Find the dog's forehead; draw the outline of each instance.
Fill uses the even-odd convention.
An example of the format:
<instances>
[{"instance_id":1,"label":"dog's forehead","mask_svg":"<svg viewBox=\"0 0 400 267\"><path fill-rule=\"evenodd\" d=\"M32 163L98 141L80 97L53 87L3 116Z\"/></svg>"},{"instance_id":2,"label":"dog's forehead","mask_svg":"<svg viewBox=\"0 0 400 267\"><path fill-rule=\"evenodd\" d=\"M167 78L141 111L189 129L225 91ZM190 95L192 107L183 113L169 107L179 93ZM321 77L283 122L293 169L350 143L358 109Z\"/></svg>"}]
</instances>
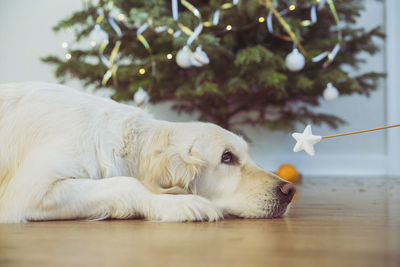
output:
<instances>
[{"instance_id":1,"label":"dog's forehead","mask_svg":"<svg viewBox=\"0 0 400 267\"><path fill-rule=\"evenodd\" d=\"M230 134L230 139L229 136L227 141L226 139L226 143L227 149L233 150L232 151L237 153L242 152L248 152L248 144L242 137L235 134L231 132L227 132Z\"/></svg>"},{"instance_id":2,"label":"dog's forehead","mask_svg":"<svg viewBox=\"0 0 400 267\"><path fill-rule=\"evenodd\" d=\"M243 152L248 151L248 145L246 141L240 136L221 127L213 124L207 124L206 127L205 131L200 133L203 136L211 142L215 145L223 146L225 149L236 151L238 152L243 151Z\"/></svg>"},{"instance_id":3,"label":"dog's forehead","mask_svg":"<svg viewBox=\"0 0 400 267\"><path fill-rule=\"evenodd\" d=\"M194 140L200 144L208 147L212 147L216 149L225 149L230 150L237 153L243 152L244 153L248 152L248 145L246 141L240 136L221 127L217 125L212 123L198 122L191 122L187 123L179 123L179 127L178 134L179 138L190 140Z\"/></svg>"}]
</instances>

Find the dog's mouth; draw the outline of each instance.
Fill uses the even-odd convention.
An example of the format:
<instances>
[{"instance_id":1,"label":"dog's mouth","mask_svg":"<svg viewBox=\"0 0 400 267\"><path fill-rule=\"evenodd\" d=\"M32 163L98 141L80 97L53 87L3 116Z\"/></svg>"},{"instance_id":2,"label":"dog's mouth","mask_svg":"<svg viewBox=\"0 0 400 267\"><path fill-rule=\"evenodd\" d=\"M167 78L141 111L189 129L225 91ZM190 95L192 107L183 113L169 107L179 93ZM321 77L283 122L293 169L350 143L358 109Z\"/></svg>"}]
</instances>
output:
<instances>
[{"instance_id":1,"label":"dog's mouth","mask_svg":"<svg viewBox=\"0 0 400 267\"><path fill-rule=\"evenodd\" d=\"M290 208L290 204L286 202L281 201L277 198L273 198L275 199L263 200L258 203L257 211L253 210L253 212L249 213L241 211L242 212L234 211L226 212L224 215L225 218L245 218L260 219L279 218L284 216L288 212Z\"/></svg>"}]
</instances>

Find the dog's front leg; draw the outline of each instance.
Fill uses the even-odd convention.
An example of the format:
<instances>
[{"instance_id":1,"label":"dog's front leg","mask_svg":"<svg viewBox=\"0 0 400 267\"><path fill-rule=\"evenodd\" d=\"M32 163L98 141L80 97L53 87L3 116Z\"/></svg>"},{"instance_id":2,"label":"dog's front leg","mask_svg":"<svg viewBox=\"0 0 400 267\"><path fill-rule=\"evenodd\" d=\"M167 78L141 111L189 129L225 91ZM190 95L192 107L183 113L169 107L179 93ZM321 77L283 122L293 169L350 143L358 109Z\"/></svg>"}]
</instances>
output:
<instances>
[{"instance_id":1,"label":"dog's front leg","mask_svg":"<svg viewBox=\"0 0 400 267\"><path fill-rule=\"evenodd\" d=\"M58 180L49 185L48 189L41 199L40 203L28 209L25 220L77 219L75 218L86 219L125 218L143 217L150 220L163 221L215 221L222 217L220 211L208 200L199 196L193 195L184 195L154 194L147 190L139 180L129 177L114 177L97 180L85 179L66 179Z\"/></svg>"}]
</instances>

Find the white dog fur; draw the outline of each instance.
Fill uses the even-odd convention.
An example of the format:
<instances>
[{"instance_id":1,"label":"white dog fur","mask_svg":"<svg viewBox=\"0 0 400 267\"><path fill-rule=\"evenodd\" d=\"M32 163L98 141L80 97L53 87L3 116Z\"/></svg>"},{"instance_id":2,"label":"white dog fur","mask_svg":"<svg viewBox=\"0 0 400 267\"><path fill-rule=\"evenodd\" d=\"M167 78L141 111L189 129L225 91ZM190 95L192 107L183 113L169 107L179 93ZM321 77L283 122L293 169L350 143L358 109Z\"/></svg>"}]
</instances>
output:
<instances>
[{"instance_id":1,"label":"white dog fur","mask_svg":"<svg viewBox=\"0 0 400 267\"><path fill-rule=\"evenodd\" d=\"M257 167L249 157L247 144L242 138L211 123L173 123L154 119L141 109L84 93L65 86L33 82L29 83L0 85L0 222L10 223L40 220L69 219L142 218L150 220L163 221L215 221L227 214L251 218L265 218L282 216L290 201L280 201L275 192L282 180L276 176ZM234 158L229 164L221 163L221 155L228 150Z\"/></svg>"}]
</instances>

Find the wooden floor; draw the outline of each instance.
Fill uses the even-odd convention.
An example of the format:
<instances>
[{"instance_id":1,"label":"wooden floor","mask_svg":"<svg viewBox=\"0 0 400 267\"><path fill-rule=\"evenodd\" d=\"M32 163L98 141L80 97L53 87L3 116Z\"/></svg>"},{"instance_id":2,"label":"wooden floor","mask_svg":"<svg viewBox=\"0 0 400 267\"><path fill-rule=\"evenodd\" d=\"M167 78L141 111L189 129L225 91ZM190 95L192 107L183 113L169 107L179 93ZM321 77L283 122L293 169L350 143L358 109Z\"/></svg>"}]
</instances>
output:
<instances>
[{"instance_id":1,"label":"wooden floor","mask_svg":"<svg viewBox=\"0 0 400 267\"><path fill-rule=\"evenodd\" d=\"M137 220L91 222L66 221L0 225L0 266L179 266L377 266L400 266L400 179L376 178L366 178L316 179L306 178L304 183L298 187L298 195L291 213L286 218L269 220L253 220L231 219L213 223L156 223Z\"/></svg>"}]
</instances>

